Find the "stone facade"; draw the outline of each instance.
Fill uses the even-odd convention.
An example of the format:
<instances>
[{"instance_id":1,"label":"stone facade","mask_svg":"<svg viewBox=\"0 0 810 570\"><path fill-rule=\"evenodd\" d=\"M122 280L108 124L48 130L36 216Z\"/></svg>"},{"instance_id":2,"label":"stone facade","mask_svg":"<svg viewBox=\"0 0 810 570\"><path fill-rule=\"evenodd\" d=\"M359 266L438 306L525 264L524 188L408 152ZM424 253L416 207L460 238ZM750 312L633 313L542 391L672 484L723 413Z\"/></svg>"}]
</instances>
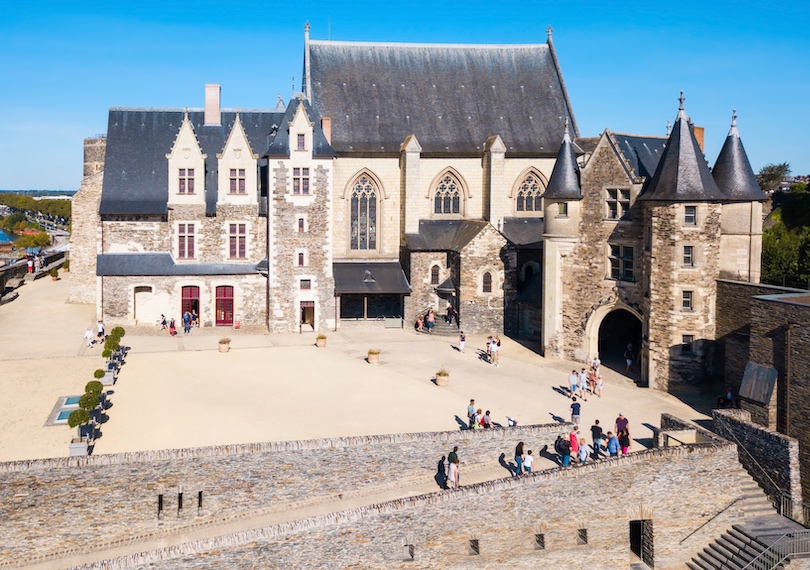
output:
<instances>
[{"instance_id":1,"label":"stone facade","mask_svg":"<svg viewBox=\"0 0 810 570\"><path fill-rule=\"evenodd\" d=\"M460 322L466 332L498 334L504 330L505 298L513 298L515 291L515 275L516 255L506 247L506 240L494 227L488 225L461 250L459 257L459 283L458 306ZM489 291L485 285L485 276L488 272L490 279Z\"/></svg>"},{"instance_id":2,"label":"stone facade","mask_svg":"<svg viewBox=\"0 0 810 570\"><path fill-rule=\"evenodd\" d=\"M99 251L101 246L101 226L98 210L101 194L103 178L103 171L84 178L79 191L72 197L71 208L72 224L70 237L71 285L68 303L96 303L97 297L96 262L96 255Z\"/></svg>"}]
</instances>

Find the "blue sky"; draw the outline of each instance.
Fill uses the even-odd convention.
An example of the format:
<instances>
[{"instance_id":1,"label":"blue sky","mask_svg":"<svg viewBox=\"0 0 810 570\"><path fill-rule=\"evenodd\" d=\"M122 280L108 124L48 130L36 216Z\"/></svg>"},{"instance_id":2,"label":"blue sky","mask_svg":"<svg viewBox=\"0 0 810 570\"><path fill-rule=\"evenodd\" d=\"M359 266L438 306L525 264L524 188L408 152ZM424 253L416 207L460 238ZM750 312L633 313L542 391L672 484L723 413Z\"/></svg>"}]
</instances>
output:
<instances>
[{"instance_id":1,"label":"blue sky","mask_svg":"<svg viewBox=\"0 0 810 570\"><path fill-rule=\"evenodd\" d=\"M300 90L304 21L311 22L313 39L471 43L543 43L548 25L554 28L553 38L581 134L594 136L605 130L650 135L664 135L667 121L676 118L678 91L685 91L687 113L706 130L706 156L712 165L728 131L732 109L737 108L739 130L755 171L769 162L790 162L794 174L810 174L810 6L801 2L603 2L514 2L444 1L356 2L186 1L74 1L0 2L0 189L76 189L82 176L82 139L105 132L109 106L160 107L202 107L204 83L221 83L223 107L274 108L279 93L287 101L294 85Z\"/></svg>"}]
</instances>

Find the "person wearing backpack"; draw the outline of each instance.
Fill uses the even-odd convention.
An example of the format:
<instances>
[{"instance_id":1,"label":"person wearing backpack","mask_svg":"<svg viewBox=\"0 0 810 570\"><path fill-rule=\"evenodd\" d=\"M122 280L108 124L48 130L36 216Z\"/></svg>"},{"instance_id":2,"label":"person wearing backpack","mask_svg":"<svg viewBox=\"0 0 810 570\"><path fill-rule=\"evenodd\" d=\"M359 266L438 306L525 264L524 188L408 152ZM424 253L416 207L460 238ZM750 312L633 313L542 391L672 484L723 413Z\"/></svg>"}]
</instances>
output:
<instances>
[{"instance_id":1,"label":"person wearing backpack","mask_svg":"<svg viewBox=\"0 0 810 570\"><path fill-rule=\"evenodd\" d=\"M554 446L555 450L560 458L560 462L562 466L568 466L570 463L570 458L571 450L569 441L562 436L558 436Z\"/></svg>"}]
</instances>

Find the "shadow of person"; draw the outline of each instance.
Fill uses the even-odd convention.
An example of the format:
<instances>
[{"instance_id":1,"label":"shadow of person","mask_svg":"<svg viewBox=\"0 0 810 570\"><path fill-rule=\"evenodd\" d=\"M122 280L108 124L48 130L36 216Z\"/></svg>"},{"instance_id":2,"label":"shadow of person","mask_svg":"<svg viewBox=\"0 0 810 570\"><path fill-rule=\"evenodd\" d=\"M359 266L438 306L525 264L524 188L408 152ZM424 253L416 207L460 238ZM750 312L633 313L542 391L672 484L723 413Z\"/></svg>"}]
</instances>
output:
<instances>
[{"instance_id":1,"label":"shadow of person","mask_svg":"<svg viewBox=\"0 0 810 570\"><path fill-rule=\"evenodd\" d=\"M556 415L550 412L549 413L549 414L552 418L555 421L559 423L563 423L566 421L561 417Z\"/></svg>"},{"instance_id":2,"label":"shadow of person","mask_svg":"<svg viewBox=\"0 0 810 570\"><path fill-rule=\"evenodd\" d=\"M510 474L510 476L514 476L516 472L516 464L512 463L505 460L505 453L501 453L499 457L499 464L507 470Z\"/></svg>"},{"instance_id":3,"label":"shadow of person","mask_svg":"<svg viewBox=\"0 0 810 570\"><path fill-rule=\"evenodd\" d=\"M559 386L552 386L553 391L554 391L568 398L570 397L570 392L568 388L567 387Z\"/></svg>"},{"instance_id":4,"label":"shadow of person","mask_svg":"<svg viewBox=\"0 0 810 570\"><path fill-rule=\"evenodd\" d=\"M447 489L447 476L445 468L445 464L446 456L442 456L437 465L437 471L434 477L434 479L438 486L442 489Z\"/></svg>"},{"instance_id":5,"label":"shadow of person","mask_svg":"<svg viewBox=\"0 0 810 570\"><path fill-rule=\"evenodd\" d=\"M557 453L553 453L549 451L549 445L544 445L539 454L540 457L553 461L559 465L563 464L562 463L562 459Z\"/></svg>"},{"instance_id":6,"label":"shadow of person","mask_svg":"<svg viewBox=\"0 0 810 570\"><path fill-rule=\"evenodd\" d=\"M469 423L463 420L457 415L455 416L455 420L459 425L459 429L463 431L468 430L469 430Z\"/></svg>"}]
</instances>

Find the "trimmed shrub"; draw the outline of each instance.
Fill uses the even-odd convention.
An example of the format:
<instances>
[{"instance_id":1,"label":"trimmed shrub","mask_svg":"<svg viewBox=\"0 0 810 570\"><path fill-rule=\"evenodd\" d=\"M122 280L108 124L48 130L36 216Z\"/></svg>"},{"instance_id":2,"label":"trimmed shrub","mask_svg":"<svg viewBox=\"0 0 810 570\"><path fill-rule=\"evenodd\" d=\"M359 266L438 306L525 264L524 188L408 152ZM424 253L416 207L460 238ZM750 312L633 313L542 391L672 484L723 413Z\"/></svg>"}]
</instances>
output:
<instances>
[{"instance_id":1,"label":"trimmed shrub","mask_svg":"<svg viewBox=\"0 0 810 570\"><path fill-rule=\"evenodd\" d=\"M90 420L90 415L88 411L84 409L78 409L71 412L68 418L68 423L69 427L74 428L80 425L87 424Z\"/></svg>"},{"instance_id":2,"label":"trimmed shrub","mask_svg":"<svg viewBox=\"0 0 810 570\"><path fill-rule=\"evenodd\" d=\"M96 379L100 379L104 377L106 373L105 372L103 369L98 369L94 372L94 376Z\"/></svg>"},{"instance_id":3,"label":"trimmed shrub","mask_svg":"<svg viewBox=\"0 0 810 570\"><path fill-rule=\"evenodd\" d=\"M120 326L115 326L109 334L119 339L123 338L125 335L125 330L124 328Z\"/></svg>"},{"instance_id":4,"label":"trimmed shrub","mask_svg":"<svg viewBox=\"0 0 810 570\"><path fill-rule=\"evenodd\" d=\"M62 268L63 270L67 272L69 272L70 266L70 262L71 261L67 260L63 263Z\"/></svg>"},{"instance_id":5,"label":"trimmed shrub","mask_svg":"<svg viewBox=\"0 0 810 570\"><path fill-rule=\"evenodd\" d=\"M104 349L102 352L102 357L106 359L109 359L112 355L112 351L109 349Z\"/></svg>"},{"instance_id":6,"label":"trimmed shrub","mask_svg":"<svg viewBox=\"0 0 810 570\"><path fill-rule=\"evenodd\" d=\"M113 336L108 336L103 347L112 351L117 350L120 346L119 339Z\"/></svg>"},{"instance_id":7,"label":"trimmed shrub","mask_svg":"<svg viewBox=\"0 0 810 570\"><path fill-rule=\"evenodd\" d=\"M95 394L97 397L100 396L103 390L103 384L96 380L87 383L85 390L85 394Z\"/></svg>"},{"instance_id":8,"label":"trimmed shrub","mask_svg":"<svg viewBox=\"0 0 810 570\"><path fill-rule=\"evenodd\" d=\"M51 277L58 277L59 273L57 268L55 267L51 269L49 273Z\"/></svg>"},{"instance_id":9,"label":"trimmed shrub","mask_svg":"<svg viewBox=\"0 0 810 570\"><path fill-rule=\"evenodd\" d=\"M85 393L79 400L79 406L83 409L89 411L94 409L98 406L99 402L99 395L92 393Z\"/></svg>"}]
</instances>

